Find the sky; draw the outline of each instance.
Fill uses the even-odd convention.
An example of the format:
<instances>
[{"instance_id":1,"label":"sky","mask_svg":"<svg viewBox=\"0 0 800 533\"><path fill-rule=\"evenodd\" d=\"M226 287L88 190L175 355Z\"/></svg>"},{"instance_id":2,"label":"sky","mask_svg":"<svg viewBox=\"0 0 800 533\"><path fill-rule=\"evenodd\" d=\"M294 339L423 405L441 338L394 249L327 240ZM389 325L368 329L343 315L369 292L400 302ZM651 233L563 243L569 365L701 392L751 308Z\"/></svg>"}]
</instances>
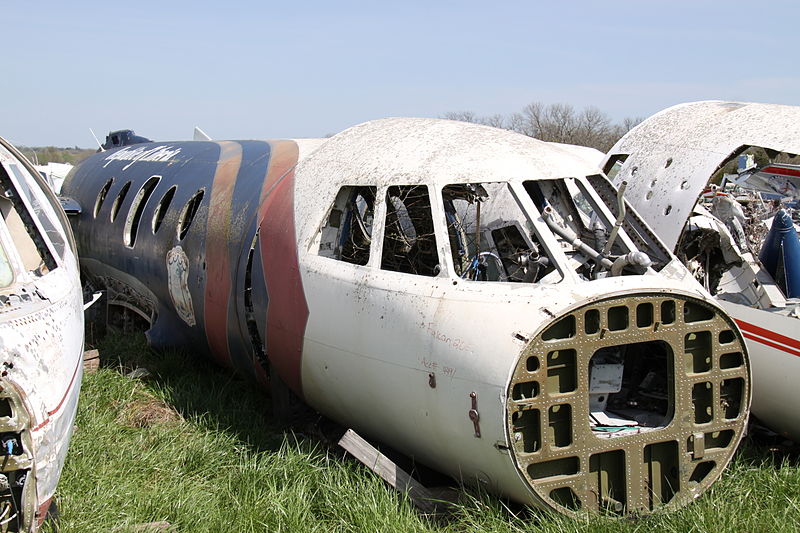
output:
<instances>
[{"instance_id":1,"label":"sky","mask_svg":"<svg viewBox=\"0 0 800 533\"><path fill-rule=\"evenodd\" d=\"M627 117L644 117L680 102L715 99L800 105L800 76L794 60L800 47L800 2L683 1L496 1L315 2L140 0L136 1L70 2L45 0L34 2L5 2L2 11L3 80L0 84L0 134L16 144L93 147L90 127L102 140L108 131L129 128L153 140L189 140L196 125L215 139L249 139L322 137L368 120L392 116L436 117L450 111L472 111L479 115L510 114L533 102L570 104L578 109L594 105L618 122Z\"/></svg>"}]
</instances>

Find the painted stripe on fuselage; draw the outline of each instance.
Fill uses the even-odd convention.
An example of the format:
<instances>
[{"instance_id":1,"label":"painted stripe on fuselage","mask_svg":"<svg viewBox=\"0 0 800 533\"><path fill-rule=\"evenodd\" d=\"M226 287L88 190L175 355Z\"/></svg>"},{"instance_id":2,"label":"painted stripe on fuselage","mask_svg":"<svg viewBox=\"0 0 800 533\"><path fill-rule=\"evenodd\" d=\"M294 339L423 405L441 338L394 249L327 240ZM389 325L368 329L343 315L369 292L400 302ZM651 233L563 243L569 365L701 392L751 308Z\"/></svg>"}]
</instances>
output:
<instances>
[{"instance_id":1,"label":"painted stripe on fuselage","mask_svg":"<svg viewBox=\"0 0 800 533\"><path fill-rule=\"evenodd\" d=\"M266 351L271 364L285 382L298 396L302 397L301 362L303 341L308 315L308 308L303 289L299 268L294 221L294 170L298 157L298 148L295 142L281 141L273 144L273 152L267 177L262 188L259 224L260 251L269 300L267 319Z\"/></svg>"},{"instance_id":2,"label":"painted stripe on fuselage","mask_svg":"<svg viewBox=\"0 0 800 533\"><path fill-rule=\"evenodd\" d=\"M40 430L47 425L51 421L51 417L53 416L61 409L70 393L74 390L74 386L77 375L83 364L82 358L79 358L70 382L56 407L47 411L47 418L38 425L30 430L35 432Z\"/></svg>"},{"instance_id":3,"label":"painted stripe on fuselage","mask_svg":"<svg viewBox=\"0 0 800 533\"><path fill-rule=\"evenodd\" d=\"M765 329L750 323L737 319L736 322L742 330L745 337L751 340L782 351L789 354L800 357L800 341Z\"/></svg>"},{"instance_id":4,"label":"painted stripe on fuselage","mask_svg":"<svg viewBox=\"0 0 800 533\"><path fill-rule=\"evenodd\" d=\"M242 159L242 146L235 142L220 142L221 151L211 189L208 210L205 250L207 270L207 279L204 298L204 324L210 350L224 365L232 366L228 343L228 311L232 286L231 268L229 256L232 197Z\"/></svg>"},{"instance_id":5,"label":"painted stripe on fuselage","mask_svg":"<svg viewBox=\"0 0 800 533\"><path fill-rule=\"evenodd\" d=\"M769 166L759 172L766 173L770 173L779 175L786 176L800 177L800 171L795 169L786 168Z\"/></svg>"},{"instance_id":6,"label":"painted stripe on fuselage","mask_svg":"<svg viewBox=\"0 0 800 533\"><path fill-rule=\"evenodd\" d=\"M228 246L228 255L231 267L230 273L232 281L228 312L228 347L232 365L241 373L260 380L265 368L255 357L256 348L250 335L248 323L248 310L245 303L248 292L246 281L246 269L249 250L258 224L260 194L268 170L272 155L272 146L269 141L239 141L242 148L242 163L231 200L232 204L230 239ZM267 298L265 289L257 295L250 290L250 298L255 300L256 309L263 305L263 316L266 317ZM262 342L259 351L264 351Z\"/></svg>"},{"instance_id":7,"label":"painted stripe on fuselage","mask_svg":"<svg viewBox=\"0 0 800 533\"><path fill-rule=\"evenodd\" d=\"M39 505L36 512L36 520L37 526L41 527L47 517L47 513L49 509L52 502L52 497L46 500Z\"/></svg>"}]
</instances>

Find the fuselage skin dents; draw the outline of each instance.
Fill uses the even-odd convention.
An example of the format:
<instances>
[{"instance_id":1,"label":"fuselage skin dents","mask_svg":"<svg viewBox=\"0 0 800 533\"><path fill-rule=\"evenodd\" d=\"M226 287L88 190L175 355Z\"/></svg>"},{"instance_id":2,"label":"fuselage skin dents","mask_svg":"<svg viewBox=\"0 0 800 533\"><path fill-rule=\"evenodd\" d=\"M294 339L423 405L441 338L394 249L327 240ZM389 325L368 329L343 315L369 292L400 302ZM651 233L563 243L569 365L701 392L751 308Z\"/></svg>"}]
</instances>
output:
<instances>
[{"instance_id":1,"label":"fuselage skin dents","mask_svg":"<svg viewBox=\"0 0 800 533\"><path fill-rule=\"evenodd\" d=\"M265 385L278 378L313 408L368 437L382 441L439 470L521 502L566 513L588 509L622 515L684 506L709 487L728 463L742 435L749 412L749 362L738 328L630 208L622 210L609 181L575 150L489 127L432 119L384 119L356 126L326 140L150 142L96 154L71 173L62 190L84 208L73 221L84 271L92 283L109 290L109 302L139 313L149 323L148 338L154 346L189 345Z\"/></svg>"},{"instance_id":2,"label":"fuselage skin dents","mask_svg":"<svg viewBox=\"0 0 800 533\"><path fill-rule=\"evenodd\" d=\"M83 368L83 301L76 248L69 223L55 195L32 165L11 145L0 138L0 285L0 515L3 531L36 531L50 508L63 467L74 426Z\"/></svg>"}]
</instances>

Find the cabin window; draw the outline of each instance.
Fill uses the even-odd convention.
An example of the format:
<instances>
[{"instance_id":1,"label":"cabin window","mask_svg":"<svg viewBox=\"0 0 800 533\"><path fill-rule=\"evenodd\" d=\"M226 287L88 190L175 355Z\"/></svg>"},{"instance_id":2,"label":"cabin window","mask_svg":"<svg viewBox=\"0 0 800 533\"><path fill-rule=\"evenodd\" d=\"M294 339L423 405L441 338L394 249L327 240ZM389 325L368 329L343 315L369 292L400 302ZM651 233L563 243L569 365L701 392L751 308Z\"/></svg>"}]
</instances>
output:
<instances>
[{"instance_id":1,"label":"cabin window","mask_svg":"<svg viewBox=\"0 0 800 533\"><path fill-rule=\"evenodd\" d=\"M99 192L97 197L93 211L93 216L95 219L98 215L108 193L108 192L112 185L114 178L112 177L106 182Z\"/></svg>"},{"instance_id":2,"label":"cabin window","mask_svg":"<svg viewBox=\"0 0 800 533\"><path fill-rule=\"evenodd\" d=\"M183 208L180 218L180 222L178 228L178 236L179 240L183 240L188 232L188 231L201 204L204 194L204 190L200 189L193 195Z\"/></svg>"},{"instance_id":3,"label":"cabin window","mask_svg":"<svg viewBox=\"0 0 800 533\"><path fill-rule=\"evenodd\" d=\"M161 178L160 176L151 176L145 183L138 192L133 201L130 207L123 234L123 238L125 245L132 248L135 244L141 218L144 209L153 191Z\"/></svg>"},{"instance_id":4,"label":"cabin window","mask_svg":"<svg viewBox=\"0 0 800 533\"><path fill-rule=\"evenodd\" d=\"M127 181L123 186L114 201L112 205L110 216L110 220L113 224L116 218L120 208L131 186L131 181Z\"/></svg>"},{"instance_id":5,"label":"cabin window","mask_svg":"<svg viewBox=\"0 0 800 533\"><path fill-rule=\"evenodd\" d=\"M4 166L0 166L0 210L6 227L25 269L35 276L41 276L54 269L57 265L36 222L28 209L24 200ZM33 203L32 208L42 224L49 228L52 223L37 201ZM29 202L32 197L26 196ZM12 172L16 173L12 165Z\"/></svg>"},{"instance_id":6,"label":"cabin window","mask_svg":"<svg viewBox=\"0 0 800 533\"><path fill-rule=\"evenodd\" d=\"M507 183L451 184L443 188L442 194L451 253L456 274L461 278L476 281L535 282L556 283L563 277L554 267L554 261L540 241L530 221L511 192Z\"/></svg>"},{"instance_id":7,"label":"cabin window","mask_svg":"<svg viewBox=\"0 0 800 533\"><path fill-rule=\"evenodd\" d=\"M427 186L390 186L386 196L387 208L381 269L427 276L436 276L441 271L434 232L430 198Z\"/></svg>"},{"instance_id":8,"label":"cabin window","mask_svg":"<svg viewBox=\"0 0 800 533\"><path fill-rule=\"evenodd\" d=\"M173 186L166 191L157 205L154 212L152 222L152 233L155 234L159 229L176 192L178 186Z\"/></svg>"},{"instance_id":9,"label":"cabin window","mask_svg":"<svg viewBox=\"0 0 800 533\"><path fill-rule=\"evenodd\" d=\"M341 188L332 206L326 223L321 232L319 255L358 265L366 265L369 260L374 218L374 212L377 189L373 186L346 186Z\"/></svg>"}]
</instances>

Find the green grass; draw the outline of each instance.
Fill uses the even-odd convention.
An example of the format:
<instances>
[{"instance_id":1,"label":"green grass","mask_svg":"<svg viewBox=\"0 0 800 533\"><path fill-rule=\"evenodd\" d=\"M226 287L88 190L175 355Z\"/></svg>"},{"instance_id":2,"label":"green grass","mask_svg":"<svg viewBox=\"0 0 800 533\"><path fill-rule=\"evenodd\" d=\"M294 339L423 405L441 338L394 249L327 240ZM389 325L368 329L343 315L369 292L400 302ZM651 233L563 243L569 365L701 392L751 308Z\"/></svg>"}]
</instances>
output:
<instances>
[{"instance_id":1,"label":"green grass","mask_svg":"<svg viewBox=\"0 0 800 533\"><path fill-rule=\"evenodd\" d=\"M677 512L635 520L612 520L594 516L571 518L522 509L487 494L467 491L448 518L435 520L420 515L405 497L394 492L372 473L348 457L309 422L292 430L282 430L271 420L269 399L248 383L196 357L182 352L154 353L147 348L142 336L114 336L99 345L104 367L84 378L76 429L58 491L61 532L134 531L130 526L166 520L179 532L343 531L532 532L624 531L771 532L800 530L800 458L773 454L767 446L747 440L722 479L696 502ZM145 366L154 376L144 380L128 379L124 374L138 366Z\"/></svg>"}]
</instances>

